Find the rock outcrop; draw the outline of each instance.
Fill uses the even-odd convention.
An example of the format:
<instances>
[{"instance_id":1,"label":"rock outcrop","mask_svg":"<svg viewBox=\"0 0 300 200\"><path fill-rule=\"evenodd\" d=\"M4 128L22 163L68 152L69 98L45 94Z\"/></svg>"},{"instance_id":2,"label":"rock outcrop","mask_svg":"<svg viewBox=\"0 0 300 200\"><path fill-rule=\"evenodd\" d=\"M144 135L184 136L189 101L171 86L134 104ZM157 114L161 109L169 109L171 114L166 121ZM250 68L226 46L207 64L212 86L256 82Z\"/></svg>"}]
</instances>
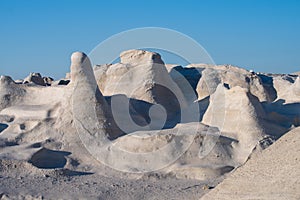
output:
<instances>
[{"instance_id":1,"label":"rock outcrop","mask_svg":"<svg viewBox=\"0 0 300 200\"><path fill-rule=\"evenodd\" d=\"M113 132L106 123L109 119L106 114L109 109L105 100L98 88L88 58L83 53L76 53L72 55L71 76L71 83L68 87L73 87L72 102L74 121L81 138L86 147L94 156L105 164L121 171L130 172L147 172L164 168L162 172L169 173L171 172L178 177L191 177L188 172L189 164L193 164L193 173L199 179L205 180L209 178L215 178L231 170L235 167L235 162L230 161L231 154L230 153L231 145L236 142L227 138L228 142L222 143L223 138L218 136L218 129L212 129L197 122L177 125L174 129L138 131L115 139L114 141L109 141L108 133ZM204 166L214 159L216 151L223 158L213 164L219 167L209 170ZM177 161L180 156L186 152L188 151L183 158ZM219 149L229 149L223 154ZM151 116L151 120L156 119L156 116ZM137 55L134 53L129 61ZM194 147L190 150L188 150L192 144ZM130 105L122 104L121 107ZM211 141L207 146L206 141ZM199 149L202 149L201 154L199 154ZM175 162L171 167L167 166ZM210 174L205 175L208 170Z\"/></svg>"},{"instance_id":2,"label":"rock outcrop","mask_svg":"<svg viewBox=\"0 0 300 200\"><path fill-rule=\"evenodd\" d=\"M263 139L265 135L264 128L262 123L265 117L265 113L257 97L253 95L246 89L239 86L234 87L229 89L223 86L224 85L219 85L216 90L214 94L210 96L210 103L206 112L203 118L203 123L207 124L211 126L215 126L228 137L236 139L238 142L235 146L236 150L235 152L238 159L241 164L245 162L248 158L248 157L259 142L259 141Z\"/></svg>"},{"instance_id":3,"label":"rock outcrop","mask_svg":"<svg viewBox=\"0 0 300 200\"><path fill-rule=\"evenodd\" d=\"M23 84L27 84L29 83L38 85L43 86L51 86L51 85L54 80L53 78L49 77L42 77L40 73L30 73L30 75L23 80Z\"/></svg>"},{"instance_id":4,"label":"rock outcrop","mask_svg":"<svg viewBox=\"0 0 300 200\"><path fill-rule=\"evenodd\" d=\"M96 176L122 178L125 182L138 180L143 181L151 178L176 180L181 179L190 183L191 179L197 179L214 185L220 182L229 173L236 174L219 186L208 197L233 197L227 192L232 190L242 198L244 194L250 194L251 183L246 181L255 179L250 174L256 162L263 173L267 175L266 179L260 179L262 184L269 177L293 188L280 173L298 183L292 176L297 176L299 170L294 170L299 166L292 157L297 158L297 153L287 147L297 151L297 133L300 122L299 98L300 80L298 75L282 75L257 73L228 65L215 66L203 64L195 64L185 67L174 65L165 65L159 54L141 50L129 50L120 54L120 63L98 65L93 69L88 56L80 52L74 53L71 58L71 72L64 78L57 81L43 77L37 73L33 73L23 81L15 81L5 75L0 77L0 172L5 174L22 173L27 180L29 172L39 178L46 173L53 173L55 178L65 181L66 173L79 175L92 173ZM289 154L286 159L279 154L280 149ZM276 191L296 191L292 188L283 190L276 186ZM279 172L277 166L287 164L286 168ZM286 197L297 198L298 192ZM292 129L292 131L276 142L276 140ZM261 176L260 172L254 170L254 176ZM17 169L12 169L12 163L16 163ZM271 174L264 165L270 166ZM243 190L238 192L240 182ZM262 159L253 158L262 154ZM267 196L276 199L279 195ZM43 183L49 177L43 176ZM261 190L267 193L275 190ZM275 141L275 146L268 147ZM188 191L192 185L183 190Z\"/></svg>"},{"instance_id":5,"label":"rock outcrop","mask_svg":"<svg viewBox=\"0 0 300 200\"><path fill-rule=\"evenodd\" d=\"M169 75L159 54L140 50L131 50L121 53L120 58L121 63L106 65L96 66L94 70L95 72L97 82L104 96L111 96L119 94L123 94L127 96L127 98L142 101L153 104L160 104L165 109L157 109L158 113L154 115L161 121L160 116L165 116L167 113L167 119L166 126L172 126L179 121L177 113L179 111L187 106L186 100L179 87L174 82ZM148 110L144 110L140 115L147 115Z\"/></svg>"},{"instance_id":6,"label":"rock outcrop","mask_svg":"<svg viewBox=\"0 0 300 200\"><path fill-rule=\"evenodd\" d=\"M30 75L29 76L25 78L23 83L25 84L28 83L32 83L43 86L46 86L45 82L42 77L40 73L30 73Z\"/></svg>"},{"instance_id":7,"label":"rock outcrop","mask_svg":"<svg viewBox=\"0 0 300 200\"><path fill-rule=\"evenodd\" d=\"M0 111L3 109L13 105L17 102L22 99L22 98L26 92L25 90L21 88L8 76L1 76L0 79Z\"/></svg>"},{"instance_id":8,"label":"rock outcrop","mask_svg":"<svg viewBox=\"0 0 300 200\"><path fill-rule=\"evenodd\" d=\"M281 99L286 101L284 102L286 103L292 103L299 102L300 98L300 80L299 76L295 75L277 75L273 77L274 87L276 89L277 95L277 100Z\"/></svg>"},{"instance_id":9,"label":"rock outcrop","mask_svg":"<svg viewBox=\"0 0 300 200\"><path fill-rule=\"evenodd\" d=\"M214 93L216 89L219 84L224 84L230 88L237 86L247 89L261 101L261 102L266 101L274 101L274 95L270 94L271 92L266 87L258 74L243 69L228 65L223 66L197 65L191 65L187 67L193 67L197 69L201 72L201 78L198 84L196 89L198 96L199 100L203 99L209 96Z\"/></svg>"},{"instance_id":10,"label":"rock outcrop","mask_svg":"<svg viewBox=\"0 0 300 200\"><path fill-rule=\"evenodd\" d=\"M257 199L299 199L300 195L300 191L298 189L300 185L299 179L300 175L299 169L300 165L299 163L300 155L300 140L299 127L289 132L260 154L252 156L248 162L243 166L239 168L213 190L200 199L208 200L211 199L250 199L248 198Z\"/></svg>"},{"instance_id":11,"label":"rock outcrop","mask_svg":"<svg viewBox=\"0 0 300 200\"><path fill-rule=\"evenodd\" d=\"M100 137L116 138L118 136L122 135L122 133L116 131L116 127L112 127L114 123L110 114L110 110L106 101L102 94L98 88L92 68L89 58L83 53L77 52L72 54L71 61L71 85L69 86L74 88L72 95L72 102L71 102L74 119L78 126L88 131L91 135L100 134Z\"/></svg>"}]
</instances>

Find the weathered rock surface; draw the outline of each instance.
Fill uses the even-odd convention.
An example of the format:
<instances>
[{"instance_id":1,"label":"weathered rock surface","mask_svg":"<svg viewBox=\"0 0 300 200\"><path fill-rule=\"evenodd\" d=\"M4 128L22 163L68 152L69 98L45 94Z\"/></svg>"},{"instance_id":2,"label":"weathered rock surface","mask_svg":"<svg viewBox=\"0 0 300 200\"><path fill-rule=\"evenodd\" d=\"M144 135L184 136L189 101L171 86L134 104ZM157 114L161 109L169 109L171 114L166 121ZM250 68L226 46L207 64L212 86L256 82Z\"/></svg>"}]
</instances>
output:
<instances>
[{"instance_id":1,"label":"weathered rock surface","mask_svg":"<svg viewBox=\"0 0 300 200\"><path fill-rule=\"evenodd\" d=\"M211 126L215 126L219 128L221 132L226 133L226 136L233 138L239 141L235 146L237 150L235 153L240 163L244 163L247 159L260 140L262 140L265 135L264 127L262 123L265 117L265 113L257 97L253 95L246 89L239 86L234 87L229 89L219 84L214 94L210 98L210 103L206 112L203 118L203 123L207 124Z\"/></svg>"},{"instance_id":2,"label":"weathered rock surface","mask_svg":"<svg viewBox=\"0 0 300 200\"><path fill-rule=\"evenodd\" d=\"M217 187L202 198L200 199L220 199L224 200L235 199L291 199L295 200L300 198L300 192L298 189L300 186L299 176L300 177L299 165L300 155L300 139L299 128L296 128L285 135L267 149L257 155L253 155L245 165L239 168L221 183Z\"/></svg>"},{"instance_id":3,"label":"weathered rock surface","mask_svg":"<svg viewBox=\"0 0 300 200\"><path fill-rule=\"evenodd\" d=\"M100 148L95 152L95 156L101 160L106 164L121 171L129 172L133 172L137 170L144 172L165 168L162 172L171 173L178 177L188 177L192 178L188 171L190 163L192 164L194 177L203 180L215 178L231 170L235 167L237 162L229 159L231 157L230 150L235 140L228 139L228 142L222 143L220 142L222 138L218 138L218 129L211 129L197 122L178 125L174 129L160 130L151 130L135 132L131 134L118 138L111 143L104 136L112 132L106 128L108 127L104 122L108 119L103 111L108 110L105 100L98 89L91 70L90 63L84 54L77 53L72 55L71 78L71 85L75 88L73 92L73 110L74 120L79 122L79 128L76 126L79 131L82 135L82 140L90 151L94 151L97 142L99 147L104 146L110 146L106 149ZM215 158L215 152L224 158L213 164L217 167L208 170L210 174L206 174L207 169L206 164ZM98 117L99 121L99 125L94 125L97 120L92 114L94 110L102 115ZM102 106L97 109L97 101L94 94L98 94ZM187 151L186 155L178 161L176 160ZM220 152L219 149L229 149L224 153ZM208 140L212 141L208 145L204 142ZM193 143L194 149L188 150ZM200 157L199 153L199 149L203 149ZM170 163L174 163L171 167L167 167ZM83 109L81 104L86 105ZM159 151L160 147L165 150ZM213 153L209 151L216 149ZM96 104L96 107L90 105ZM153 120L153 115L150 119Z\"/></svg>"},{"instance_id":4,"label":"weathered rock surface","mask_svg":"<svg viewBox=\"0 0 300 200\"><path fill-rule=\"evenodd\" d=\"M299 76L295 75L278 75L273 78L274 86L274 87L276 90L277 93L277 97L278 101L280 99L285 100L285 103L292 103L299 102L300 98L300 81Z\"/></svg>"},{"instance_id":5,"label":"weathered rock surface","mask_svg":"<svg viewBox=\"0 0 300 200\"><path fill-rule=\"evenodd\" d=\"M9 77L1 76L0 81L0 178L5 196L14 198L7 192L7 188L17 184L15 191L20 187L24 187L20 181L11 177L21 177L26 182L46 188L64 188L71 189L64 181L70 180L74 185L85 180L89 185L82 190L95 197L100 187L101 192L100 197L110 197L115 198L130 191L135 194L142 187L149 190L148 181L154 178L153 185L157 184L161 181L173 182L166 187L176 187L179 195L174 195L175 199L184 197L198 199L204 194L205 188L212 189L232 172L229 178L210 193L207 197L233 198L229 191L233 191L241 198L254 197L249 180L254 183L256 176L260 182L258 186L267 181L279 183L274 189L262 189L260 194L267 198L280 198L280 194L272 196L267 194L274 191L287 192L292 195L282 196L282 198L298 199L297 187L298 163L292 158L297 158L297 134L300 123L299 96L300 81L298 75L281 75L256 73L228 65L213 66L204 64L193 64L187 67L175 65L165 65L159 54L140 50L130 50L120 54L120 63L97 65L93 70L88 57L84 53L76 52L71 57L71 72L64 78L58 81L43 77L37 73L31 74L23 83L14 81ZM42 196L35 188L21 190L31 197ZM107 180L92 184L91 179ZM152 192L160 198L162 193L156 193L156 185ZM281 151L289 153L285 160ZM290 130L292 131L275 142L279 138ZM279 163L284 167L278 172ZM239 183L243 189L237 192ZM106 194L113 188L114 194ZM188 191L193 191L196 196L190 195ZM114 184L121 181L124 186ZM287 184L289 188L278 188ZM135 184L134 191L129 187ZM274 147L268 147L275 141ZM92 178L87 177L93 172ZM106 185L113 182L114 186ZM281 171L287 178L281 176ZM193 179L198 179L197 185ZM287 181L292 180L293 184Z\"/></svg>"},{"instance_id":6,"label":"weathered rock surface","mask_svg":"<svg viewBox=\"0 0 300 200\"><path fill-rule=\"evenodd\" d=\"M53 78L49 77L42 77L40 73L30 73L30 75L24 79L22 83L24 84L28 84L29 83L38 85L43 86L51 86L51 85L54 80Z\"/></svg>"},{"instance_id":7,"label":"weathered rock surface","mask_svg":"<svg viewBox=\"0 0 300 200\"><path fill-rule=\"evenodd\" d=\"M28 83L32 83L43 86L47 85L45 83L45 82L42 77L40 73L30 73L30 75L24 79L24 83L23 81L24 84Z\"/></svg>"},{"instance_id":8,"label":"weathered rock surface","mask_svg":"<svg viewBox=\"0 0 300 200\"><path fill-rule=\"evenodd\" d=\"M0 79L0 111L5 108L11 106L16 103L23 97L26 92L26 91L18 86L11 78L12 77L5 76L1 76Z\"/></svg>"},{"instance_id":9,"label":"weathered rock surface","mask_svg":"<svg viewBox=\"0 0 300 200\"><path fill-rule=\"evenodd\" d=\"M202 99L214 93L216 89L219 84L226 84L227 87L231 88L237 86L247 89L261 101L274 101L274 96L267 89L264 85L259 75L252 72L235 67L226 65L227 66L218 66L214 67L210 66L203 66L203 65L198 68L202 71L201 74L202 76L197 86L198 99Z\"/></svg>"},{"instance_id":10,"label":"weathered rock surface","mask_svg":"<svg viewBox=\"0 0 300 200\"><path fill-rule=\"evenodd\" d=\"M174 82L169 75L159 54L140 50L130 50L121 53L120 57L121 63L106 65L96 66L94 70L95 71L96 79L100 89L104 96L111 96L119 94L123 94L132 99L144 101L149 103L162 105L165 110L160 110L156 117L160 118L160 117L165 111L167 114L167 121L171 124L178 122L177 112L187 106L186 99L178 86ZM145 110L141 115L146 115L149 110Z\"/></svg>"}]
</instances>

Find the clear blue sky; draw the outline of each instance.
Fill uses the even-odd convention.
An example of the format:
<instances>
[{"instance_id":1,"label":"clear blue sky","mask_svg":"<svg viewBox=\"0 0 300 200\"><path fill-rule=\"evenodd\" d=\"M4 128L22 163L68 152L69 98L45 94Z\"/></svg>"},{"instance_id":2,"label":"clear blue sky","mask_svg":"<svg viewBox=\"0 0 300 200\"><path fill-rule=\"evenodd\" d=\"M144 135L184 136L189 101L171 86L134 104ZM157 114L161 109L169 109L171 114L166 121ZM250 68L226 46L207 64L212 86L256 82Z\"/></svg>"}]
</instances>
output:
<instances>
[{"instance_id":1,"label":"clear blue sky","mask_svg":"<svg viewBox=\"0 0 300 200\"><path fill-rule=\"evenodd\" d=\"M64 77L65 73L69 71L69 59L71 52L79 50L89 52L99 43L114 34L133 28L154 26L173 29L188 35L201 44L209 53L217 64L231 64L258 71L288 73L300 70L300 1L294 0L279 1L275 0L228 0L162 1L154 0L110 1L44 0L0 0L0 21L1 25L0 32L0 74L10 75L14 78L22 78L31 72L40 72L46 76L52 76L56 78ZM174 62L166 57L165 62Z\"/></svg>"}]
</instances>

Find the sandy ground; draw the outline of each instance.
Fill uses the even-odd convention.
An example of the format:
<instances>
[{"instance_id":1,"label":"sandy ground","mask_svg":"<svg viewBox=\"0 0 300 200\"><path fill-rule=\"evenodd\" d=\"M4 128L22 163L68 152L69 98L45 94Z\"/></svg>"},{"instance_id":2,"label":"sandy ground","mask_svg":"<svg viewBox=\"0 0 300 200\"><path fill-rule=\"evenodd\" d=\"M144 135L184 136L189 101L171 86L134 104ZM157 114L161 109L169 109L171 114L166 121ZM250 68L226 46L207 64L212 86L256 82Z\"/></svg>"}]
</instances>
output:
<instances>
[{"instance_id":1,"label":"sandy ground","mask_svg":"<svg viewBox=\"0 0 300 200\"><path fill-rule=\"evenodd\" d=\"M202 182L198 180L181 180L170 177L165 178L159 177L146 177L136 180L112 178L95 174L79 175L75 175L69 172L68 176L66 172L60 171L46 170L40 175L28 175L24 173L16 175L11 169L9 174L5 174L1 173L0 178L1 183L0 188L2 199L126 199L124 200L138 199L198 199L205 193L212 189L215 183Z\"/></svg>"},{"instance_id":2,"label":"sandy ground","mask_svg":"<svg viewBox=\"0 0 300 200\"><path fill-rule=\"evenodd\" d=\"M267 149L260 153L254 154L245 165L239 168L213 190L202 199L278 199L295 200L300 199L300 128L296 128L285 135Z\"/></svg>"}]
</instances>

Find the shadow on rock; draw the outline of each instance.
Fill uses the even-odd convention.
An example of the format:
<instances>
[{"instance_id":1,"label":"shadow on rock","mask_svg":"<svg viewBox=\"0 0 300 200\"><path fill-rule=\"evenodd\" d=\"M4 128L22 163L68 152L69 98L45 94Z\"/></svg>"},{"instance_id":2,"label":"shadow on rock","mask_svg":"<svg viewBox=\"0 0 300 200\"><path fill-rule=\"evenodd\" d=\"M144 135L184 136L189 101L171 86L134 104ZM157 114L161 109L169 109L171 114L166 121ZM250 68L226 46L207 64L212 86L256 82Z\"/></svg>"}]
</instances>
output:
<instances>
[{"instance_id":1,"label":"shadow on rock","mask_svg":"<svg viewBox=\"0 0 300 200\"><path fill-rule=\"evenodd\" d=\"M8 127L8 126L9 125L5 124L0 123L0 133Z\"/></svg>"}]
</instances>

